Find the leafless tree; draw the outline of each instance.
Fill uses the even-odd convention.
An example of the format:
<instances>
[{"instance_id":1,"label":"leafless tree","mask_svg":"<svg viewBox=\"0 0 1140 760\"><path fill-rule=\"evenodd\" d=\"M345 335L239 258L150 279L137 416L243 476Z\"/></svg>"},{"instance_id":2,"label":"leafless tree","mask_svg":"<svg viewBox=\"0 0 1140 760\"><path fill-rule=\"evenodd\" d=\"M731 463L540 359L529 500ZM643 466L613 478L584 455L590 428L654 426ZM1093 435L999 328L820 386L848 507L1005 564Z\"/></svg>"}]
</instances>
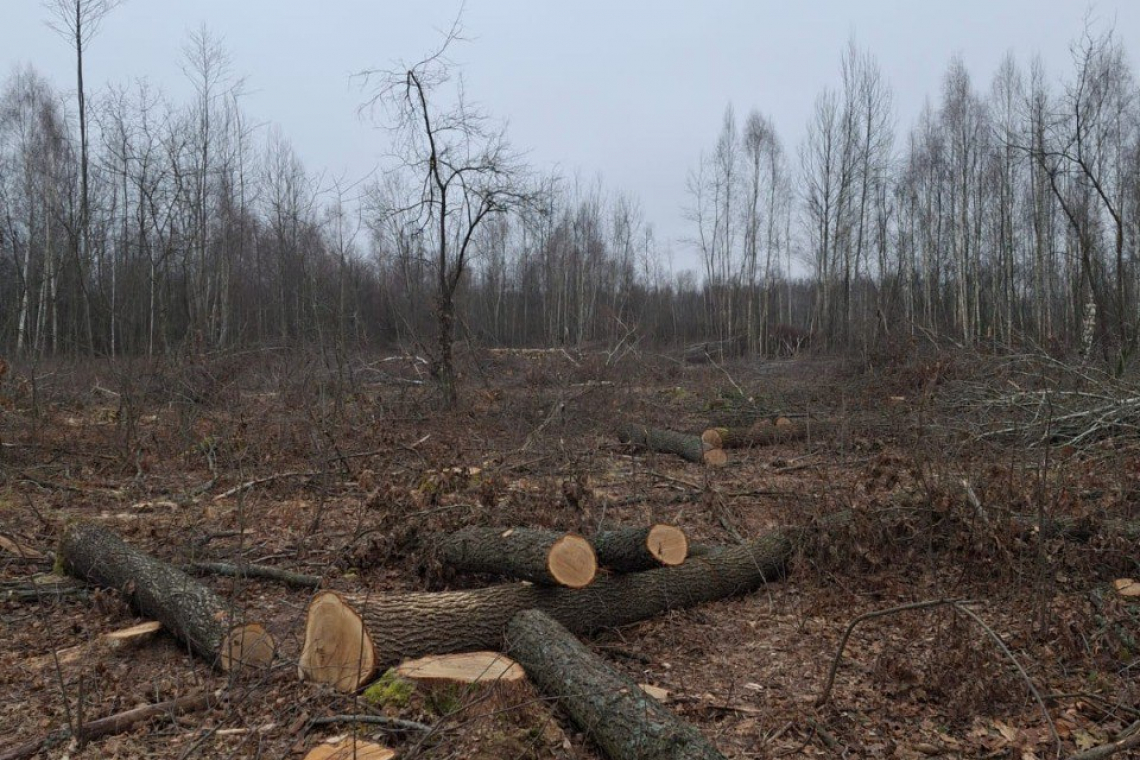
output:
<instances>
[{"instance_id":1,"label":"leafless tree","mask_svg":"<svg viewBox=\"0 0 1140 760\"><path fill-rule=\"evenodd\" d=\"M84 80L84 51L96 34L102 22L109 13L122 4L123 0L45 0L43 4L51 16L47 24L72 46L76 54L77 101L80 130L80 173L81 181L78 243L76 261L82 291L84 295L85 323L89 350L94 350L95 343L90 300L87 290L84 269L84 261L90 254L90 209L87 110Z\"/></svg>"},{"instance_id":2,"label":"leafless tree","mask_svg":"<svg viewBox=\"0 0 1140 760\"><path fill-rule=\"evenodd\" d=\"M430 242L435 270L437 337L430 370L449 405L457 401L457 380L453 357L456 294L466 273L475 237L486 220L528 203L524 167L507 140L504 129L493 127L487 116L466 102L461 83L456 88L454 67L447 57L448 48L462 39L458 20L436 52L417 62L392 69L364 72L365 81L375 84L366 108L383 110L395 141L396 171L410 173L416 180L412 195L385 209L384 214L398 217L403 227Z\"/></svg>"}]
</instances>

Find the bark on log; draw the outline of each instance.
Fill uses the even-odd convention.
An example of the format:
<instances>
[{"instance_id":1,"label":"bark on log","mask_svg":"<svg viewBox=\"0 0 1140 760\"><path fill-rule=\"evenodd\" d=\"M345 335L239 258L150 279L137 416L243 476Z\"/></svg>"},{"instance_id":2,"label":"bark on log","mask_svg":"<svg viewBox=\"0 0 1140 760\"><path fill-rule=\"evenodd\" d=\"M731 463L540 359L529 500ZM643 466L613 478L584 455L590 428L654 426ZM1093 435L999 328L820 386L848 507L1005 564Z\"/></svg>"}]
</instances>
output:
<instances>
[{"instance_id":1,"label":"bark on log","mask_svg":"<svg viewBox=\"0 0 1140 760\"><path fill-rule=\"evenodd\" d=\"M723 451L706 447L700 437L675 431L632 424L627 424L619 428L618 433L619 441L650 450L675 454L691 462L702 463L712 466L722 466L727 462Z\"/></svg>"},{"instance_id":2,"label":"bark on log","mask_svg":"<svg viewBox=\"0 0 1140 760\"><path fill-rule=\"evenodd\" d=\"M749 591L778 576L791 555L798 530L776 531L747 544L712 549L698 559L690 559L680 566L598 578L589 588L579 590L523 584L506 584L471 590L444 592L417 592L387 595L319 593L310 604L299 671L302 678L332 684L342 691L354 691L370 681L377 669L406 658L498 648L511 617L529 608L541 609L576 633L582 634L641 621L665 611L687 607Z\"/></svg>"},{"instance_id":3,"label":"bark on log","mask_svg":"<svg viewBox=\"0 0 1140 760\"><path fill-rule=\"evenodd\" d=\"M656 700L645 694L635 681L614 670L576 639L570 631L542 611L533 609L517 613L510 622L507 630L508 650L544 694L558 700L577 725L614 760L724 760L724 756L695 728L684 723Z\"/></svg>"},{"instance_id":4,"label":"bark on log","mask_svg":"<svg viewBox=\"0 0 1140 760\"><path fill-rule=\"evenodd\" d=\"M100 525L79 522L65 528L61 541L60 555L66 571L89 583L118 591L143 616L157 620L195 653L223 671L266 666L272 660L274 645L272 637L257 623L239 623L232 617L230 606L206 587L172 565L157 559L125 543L118 535Z\"/></svg>"},{"instance_id":5,"label":"bark on log","mask_svg":"<svg viewBox=\"0 0 1140 760\"><path fill-rule=\"evenodd\" d=\"M581 588L590 584L596 578L597 562L593 547L582 536L525 528L467 528L450 535L439 542L438 547L440 560L460 571L501 575L546 585L561 585L573 588Z\"/></svg>"},{"instance_id":6,"label":"bark on log","mask_svg":"<svg viewBox=\"0 0 1140 760\"><path fill-rule=\"evenodd\" d=\"M704 443L715 448L741 448L755 446L763 446L800 440L806 438L828 435L835 427L834 423L827 421L804 421L782 426L772 425L755 425L751 427L716 427L705 430L701 437Z\"/></svg>"},{"instance_id":7,"label":"bark on log","mask_svg":"<svg viewBox=\"0 0 1140 760\"><path fill-rule=\"evenodd\" d=\"M657 524L649 527L624 529L599 533L592 542L600 565L619 572L636 572L664 566L670 567L682 564L688 555L688 540L682 530L671 525Z\"/></svg>"}]
</instances>

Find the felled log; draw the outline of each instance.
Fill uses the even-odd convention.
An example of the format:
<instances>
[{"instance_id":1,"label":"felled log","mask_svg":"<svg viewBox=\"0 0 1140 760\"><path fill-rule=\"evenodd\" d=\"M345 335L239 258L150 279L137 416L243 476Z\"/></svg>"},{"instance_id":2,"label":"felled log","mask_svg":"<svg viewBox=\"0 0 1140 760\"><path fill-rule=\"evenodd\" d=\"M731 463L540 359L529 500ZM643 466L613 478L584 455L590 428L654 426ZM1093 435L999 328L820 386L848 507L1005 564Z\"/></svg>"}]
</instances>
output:
<instances>
[{"instance_id":1,"label":"felled log","mask_svg":"<svg viewBox=\"0 0 1140 760\"><path fill-rule=\"evenodd\" d=\"M835 427L834 423L827 421L808 421L804 420L784 425L771 425L759 424L748 427L717 427L706 429L700 437L704 444L716 448L741 448L755 446L765 446L829 434Z\"/></svg>"},{"instance_id":2,"label":"felled log","mask_svg":"<svg viewBox=\"0 0 1140 760\"><path fill-rule=\"evenodd\" d=\"M260 624L239 622L233 618L231 607L209 589L177 568L125 543L119 536L104 527L92 523L78 522L65 527L60 546L60 556L67 572L88 583L118 591L142 616L157 620L192 651L223 671L266 666L273 659L274 640Z\"/></svg>"},{"instance_id":3,"label":"felled log","mask_svg":"<svg viewBox=\"0 0 1140 760\"><path fill-rule=\"evenodd\" d=\"M613 669L576 639L564 626L539 609L521 611L510 620L507 632L508 650L523 666L531 680L548 696L557 699L578 726L614 760L656 760L725 759L696 728L683 722L655 699L645 694L635 681Z\"/></svg>"},{"instance_id":4,"label":"felled log","mask_svg":"<svg viewBox=\"0 0 1140 760\"><path fill-rule=\"evenodd\" d=\"M699 436L692 435L675 431L632 424L625 424L618 429L618 437L621 442L650 450L675 454L689 461L718 467L727 464L727 456L719 449L706 447Z\"/></svg>"},{"instance_id":5,"label":"felled log","mask_svg":"<svg viewBox=\"0 0 1140 760\"><path fill-rule=\"evenodd\" d=\"M576 633L582 634L641 621L665 611L687 607L749 591L778 576L792 552L794 531L776 531L747 544L710 549L707 553L680 566L598 578L590 587L580 590L524 584L505 584L477 589L446 592L416 592L386 595L319 592L309 605L299 672L302 678L335 685L340 691L353 692L371 680L377 669L407 658L498 648L511 617L524 609L539 608Z\"/></svg>"},{"instance_id":6,"label":"felled log","mask_svg":"<svg viewBox=\"0 0 1140 760\"><path fill-rule=\"evenodd\" d=\"M578 535L525 528L483 528L475 527L460 530L442 539L438 545L438 555L441 561L463 572L487 573L501 575L547 585L560 585L572 588L581 588L590 584L595 578L597 565L594 549L587 540Z\"/></svg>"},{"instance_id":7,"label":"felled log","mask_svg":"<svg viewBox=\"0 0 1140 760\"><path fill-rule=\"evenodd\" d=\"M592 542L600 565L619 572L635 572L663 566L670 567L682 564L688 555L688 541L683 531L674 525L656 524L648 527L623 529L599 533Z\"/></svg>"}]
</instances>

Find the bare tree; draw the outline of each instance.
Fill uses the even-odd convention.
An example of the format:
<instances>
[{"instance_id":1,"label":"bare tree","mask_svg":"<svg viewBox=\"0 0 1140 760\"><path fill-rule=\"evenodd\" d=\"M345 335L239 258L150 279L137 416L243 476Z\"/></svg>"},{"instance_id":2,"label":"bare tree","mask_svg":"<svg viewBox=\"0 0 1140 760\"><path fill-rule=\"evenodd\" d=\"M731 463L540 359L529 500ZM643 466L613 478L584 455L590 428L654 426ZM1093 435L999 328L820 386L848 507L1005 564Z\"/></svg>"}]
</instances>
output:
<instances>
[{"instance_id":1,"label":"bare tree","mask_svg":"<svg viewBox=\"0 0 1140 760\"><path fill-rule=\"evenodd\" d=\"M449 47L461 39L458 19L437 52L413 64L364 72L365 81L375 81L376 87L365 108L385 110L396 141L397 170L414 176L414 192L399 205L388 206L382 213L397 217L404 226L431 243L436 282L436 346L431 358L431 373L450 406L458 400L452 347L454 332L456 294L467 270L473 241L485 221L529 202L528 194L522 189L524 168L507 141L504 129L493 128L487 116L465 101L462 86L448 88L454 79L453 65L446 56Z\"/></svg>"},{"instance_id":2,"label":"bare tree","mask_svg":"<svg viewBox=\"0 0 1140 760\"><path fill-rule=\"evenodd\" d=\"M80 130L80 167L81 187L79 220L80 232L78 240L81 247L77 253L78 272L84 297L87 336L90 350L94 350L94 336L90 304L81 263L90 255L90 212L87 113L84 82L84 51L97 32L101 23L108 14L125 0L44 0L44 8L52 15L47 25L71 44L76 53L77 99Z\"/></svg>"}]
</instances>

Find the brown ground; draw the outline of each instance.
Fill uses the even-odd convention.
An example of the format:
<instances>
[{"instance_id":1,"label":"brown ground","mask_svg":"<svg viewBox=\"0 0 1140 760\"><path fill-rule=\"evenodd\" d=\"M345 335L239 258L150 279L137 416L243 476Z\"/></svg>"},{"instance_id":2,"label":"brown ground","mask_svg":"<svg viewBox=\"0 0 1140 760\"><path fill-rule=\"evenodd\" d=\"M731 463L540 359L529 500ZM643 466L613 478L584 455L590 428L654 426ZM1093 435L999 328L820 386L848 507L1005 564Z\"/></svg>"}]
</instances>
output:
<instances>
[{"instance_id":1,"label":"brown ground","mask_svg":"<svg viewBox=\"0 0 1140 760\"><path fill-rule=\"evenodd\" d=\"M334 361L272 354L188 358L174 367L65 365L15 369L0 388L0 533L47 553L63 520L79 517L101 520L132 542L172 562L243 559L325 576L327 587L375 591L473 586L490 580L447 576L426 550L434 533L464 525L526 525L592 533L600 526L665 521L685 527L694 541L724 543L850 508L854 522L803 548L785 579L748 596L671 614L592 639L596 652L638 681L666 688L677 713L700 728L728 757L1051 757L1057 752L1053 733L1026 681L979 624L947 609L909 612L869 621L851 636L829 705L815 707L843 629L859 614L929 599L970 599L979 618L1011 651L1046 704L1066 754L1106 741L1138 718L1140 609L1112 591L1113 578L1140 575L1136 548L1100 535L1088 543L1037 540L1006 527L1007 511L1033 514L1043 499L1051 513L1136 519L1140 455L1128 440L1051 449L1048 469L1039 467L1043 450L984 444L954 426L966 388L988 379L993 368L979 359L905 364L876 372L848 363L803 360L692 368L653 355L607 368L604 354L498 353L466 358L464 403L456 412L440 412L409 362L356 361L351 375ZM85 598L0 599L0 753L67 724L81 694L87 721L144 703L227 686L227 680L163 635L127 656L99 652L55 666L53 655L139 621L111 592L93 591ZM262 679L233 683L227 705L99 740L69 757L134 758L300 757L315 744L352 726L307 727L309 718L367 709L358 699L297 681L295 665L308 593L268 582L207 578L202 581L261 615L280 642L279 663ZM388 713L437 725L434 735L380 734L405 756L475 758L594 758L598 752L560 712L531 693L512 709L415 700ZM617 445L612 430L624 419L701 432L712 409L750 403L759 407L844 420L836 436L730 454L730 467L715 472L670 456L631 452ZM0 553L0 581L8 585L52 568ZM960 479L968 477L991 515L984 524L963 497ZM290 473L219 499L239 482ZM57 745L41 757L62 757L68 748Z\"/></svg>"}]
</instances>

